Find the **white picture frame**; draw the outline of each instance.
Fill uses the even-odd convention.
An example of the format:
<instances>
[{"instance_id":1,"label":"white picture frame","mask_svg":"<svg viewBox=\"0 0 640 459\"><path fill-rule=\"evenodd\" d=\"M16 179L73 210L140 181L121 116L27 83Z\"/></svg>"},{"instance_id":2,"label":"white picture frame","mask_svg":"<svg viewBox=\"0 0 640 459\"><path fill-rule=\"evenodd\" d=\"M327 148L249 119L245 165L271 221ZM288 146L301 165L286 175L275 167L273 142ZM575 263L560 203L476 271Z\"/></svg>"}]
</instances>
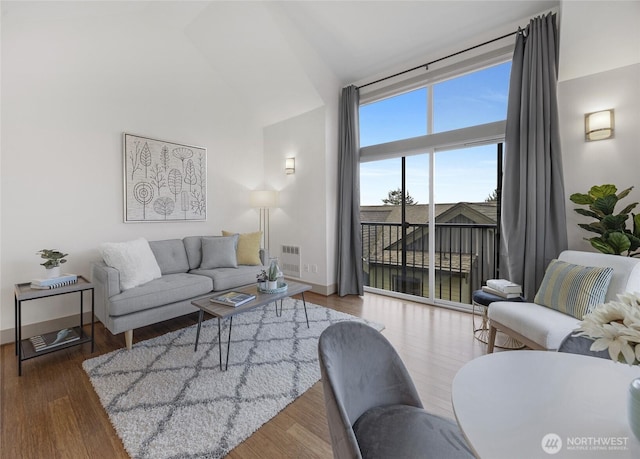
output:
<instances>
[{"instance_id":1,"label":"white picture frame","mask_svg":"<svg viewBox=\"0 0 640 459\"><path fill-rule=\"evenodd\" d=\"M170 222L207 221L207 148L160 140L128 133L123 133L124 222Z\"/></svg>"}]
</instances>

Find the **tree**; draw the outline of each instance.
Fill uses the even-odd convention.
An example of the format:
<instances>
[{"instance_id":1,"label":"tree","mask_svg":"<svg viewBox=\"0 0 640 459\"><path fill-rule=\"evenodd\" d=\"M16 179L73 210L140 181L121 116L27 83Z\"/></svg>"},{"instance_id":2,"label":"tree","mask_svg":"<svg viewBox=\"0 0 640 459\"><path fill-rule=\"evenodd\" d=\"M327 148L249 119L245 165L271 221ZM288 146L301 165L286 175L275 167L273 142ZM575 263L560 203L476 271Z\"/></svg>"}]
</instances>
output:
<instances>
[{"instance_id":1,"label":"tree","mask_svg":"<svg viewBox=\"0 0 640 459\"><path fill-rule=\"evenodd\" d=\"M388 197L382 200L384 205L402 205L402 192L400 188L388 192ZM406 205L415 205L419 203L413 199L410 195L408 191L405 196L405 201Z\"/></svg>"},{"instance_id":2,"label":"tree","mask_svg":"<svg viewBox=\"0 0 640 459\"><path fill-rule=\"evenodd\" d=\"M496 188L494 191L489 194L489 195L485 200L485 202L496 202L498 199L498 192Z\"/></svg>"},{"instance_id":3,"label":"tree","mask_svg":"<svg viewBox=\"0 0 640 459\"><path fill-rule=\"evenodd\" d=\"M173 213L175 208L175 202L169 197L158 197L154 203L154 211L158 214L164 216L164 219L167 220L167 216Z\"/></svg>"},{"instance_id":4,"label":"tree","mask_svg":"<svg viewBox=\"0 0 640 459\"><path fill-rule=\"evenodd\" d=\"M169 166L169 162L170 160L168 146L164 145L161 150L160 161L165 172L168 170Z\"/></svg>"},{"instance_id":5,"label":"tree","mask_svg":"<svg viewBox=\"0 0 640 459\"><path fill-rule=\"evenodd\" d=\"M140 160L141 164L145 167L145 178L148 178L148 168L151 164L151 154L150 149L147 142L145 142L145 143L140 154Z\"/></svg>"},{"instance_id":6,"label":"tree","mask_svg":"<svg viewBox=\"0 0 640 459\"><path fill-rule=\"evenodd\" d=\"M162 187L167 186L166 180L163 172L160 165L156 163L151 169L151 177L150 181L157 189L159 195Z\"/></svg>"},{"instance_id":7,"label":"tree","mask_svg":"<svg viewBox=\"0 0 640 459\"><path fill-rule=\"evenodd\" d=\"M170 191L174 196L175 201L177 201L177 196L182 190L182 175L179 169L171 169L168 175L168 186Z\"/></svg>"},{"instance_id":8,"label":"tree","mask_svg":"<svg viewBox=\"0 0 640 459\"><path fill-rule=\"evenodd\" d=\"M192 160L188 159L186 163L184 177L184 182L189 184L189 191L192 191L192 186L197 183L197 179L194 165Z\"/></svg>"}]
</instances>

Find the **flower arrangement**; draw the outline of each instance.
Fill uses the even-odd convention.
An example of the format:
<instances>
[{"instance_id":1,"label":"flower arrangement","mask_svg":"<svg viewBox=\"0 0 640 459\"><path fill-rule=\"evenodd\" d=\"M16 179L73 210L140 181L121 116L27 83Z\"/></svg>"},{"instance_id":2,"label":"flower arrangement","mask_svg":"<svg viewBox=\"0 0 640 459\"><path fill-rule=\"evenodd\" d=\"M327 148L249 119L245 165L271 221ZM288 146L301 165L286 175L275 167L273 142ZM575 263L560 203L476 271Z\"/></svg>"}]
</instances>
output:
<instances>
[{"instance_id":1,"label":"flower arrangement","mask_svg":"<svg viewBox=\"0 0 640 459\"><path fill-rule=\"evenodd\" d=\"M257 282L265 282L268 280L268 276L266 271L265 270L261 270L261 271L257 276Z\"/></svg>"},{"instance_id":2,"label":"flower arrangement","mask_svg":"<svg viewBox=\"0 0 640 459\"><path fill-rule=\"evenodd\" d=\"M602 351L607 349L612 360L626 363L630 365L640 364L640 293L626 293L618 295L618 300L596 306L592 312L584 316L575 336L585 336L595 340L589 349L593 351Z\"/></svg>"}]
</instances>

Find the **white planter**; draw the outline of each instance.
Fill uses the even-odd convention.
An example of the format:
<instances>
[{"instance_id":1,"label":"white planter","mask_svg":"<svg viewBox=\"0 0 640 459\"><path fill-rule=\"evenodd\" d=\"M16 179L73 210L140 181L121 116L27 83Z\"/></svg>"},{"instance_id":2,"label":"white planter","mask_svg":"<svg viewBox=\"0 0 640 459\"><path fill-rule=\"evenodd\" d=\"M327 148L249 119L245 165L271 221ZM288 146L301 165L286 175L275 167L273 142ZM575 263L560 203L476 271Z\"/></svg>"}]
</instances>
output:
<instances>
[{"instance_id":1,"label":"white planter","mask_svg":"<svg viewBox=\"0 0 640 459\"><path fill-rule=\"evenodd\" d=\"M60 277L61 273L61 268L60 266L56 266L48 269L46 269L46 278L53 278Z\"/></svg>"},{"instance_id":2,"label":"white planter","mask_svg":"<svg viewBox=\"0 0 640 459\"><path fill-rule=\"evenodd\" d=\"M278 288L278 284L277 280L275 281L268 281L267 284L267 289L270 290L274 290Z\"/></svg>"}]
</instances>

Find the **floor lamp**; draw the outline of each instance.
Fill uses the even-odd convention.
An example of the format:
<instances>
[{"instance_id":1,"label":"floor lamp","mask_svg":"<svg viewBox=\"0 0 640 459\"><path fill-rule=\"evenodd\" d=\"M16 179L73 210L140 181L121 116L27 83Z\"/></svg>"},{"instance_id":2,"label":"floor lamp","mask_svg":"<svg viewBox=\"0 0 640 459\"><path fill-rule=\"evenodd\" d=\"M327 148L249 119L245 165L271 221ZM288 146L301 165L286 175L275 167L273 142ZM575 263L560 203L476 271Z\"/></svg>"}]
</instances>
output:
<instances>
[{"instance_id":1,"label":"floor lamp","mask_svg":"<svg viewBox=\"0 0 640 459\"><path fill-rule=\"evenodd\" d=\"M259 209L260 214L259 217L259 227L263 234L263 247L270 251L270 218L269 214L270 208L274 208L277 207L278 201L278 192L273 190L257 190L251 191L250 198L251 206Z\"/></svg>"}]
</instances>

